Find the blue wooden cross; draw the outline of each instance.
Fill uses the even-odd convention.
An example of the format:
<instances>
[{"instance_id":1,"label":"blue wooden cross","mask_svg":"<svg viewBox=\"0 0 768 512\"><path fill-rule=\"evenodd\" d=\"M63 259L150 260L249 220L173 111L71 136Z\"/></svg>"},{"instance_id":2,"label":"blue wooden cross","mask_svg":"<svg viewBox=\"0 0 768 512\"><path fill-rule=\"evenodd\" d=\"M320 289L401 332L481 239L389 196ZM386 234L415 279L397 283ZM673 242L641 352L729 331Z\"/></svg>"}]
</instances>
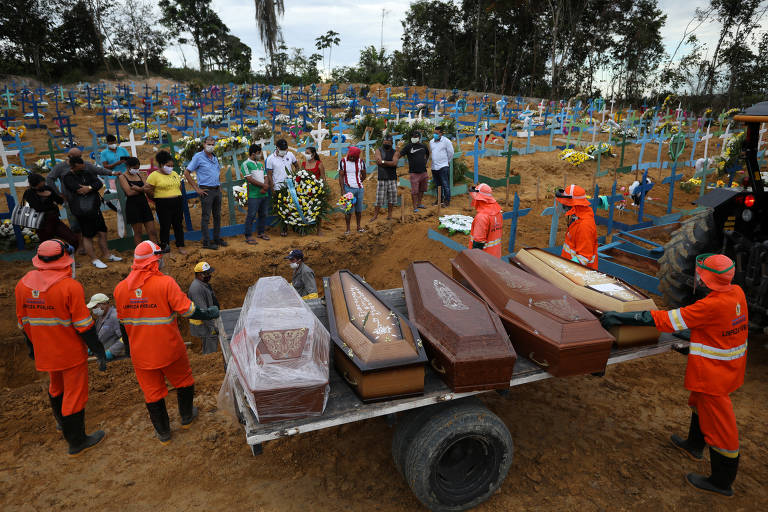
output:
<instances>
[{"instance_id":1,"label":"blue wooden cross","mask_svg":"<svg viewBox=\"0 0 768 512\"><path fill-rule=\"evenodd\" d=\"M592 200L593 210L595 214L595 219L597 224L603 224L607 226L607 231L606 236L610 235L612 231L614 223L614 219L615 205L616 203L624 200L624 195L616 193L617 181L614 179L611 190L611 194L606 197L608 204L608 215L607 219L597 215L597 209L600 202L599 185L595 185L595 192Z\"/></svg>"},{"instance_id":2,"label":"blue wooden cross","mask_svg":"<svg viewBox=\"0 0 768 512\"><path fill-rule=\"evenodd\" d=\"M18 151L17 155L21 162L21 166L26 168L26 164L24 154L34 153L34 149L29 142L23 142L21 139L18 130L15 135L15 141L8 146L16 149L14 151Z\"/></svg>"},{"instance_id":3,"label":"blue wooden cross","mask_svg":"<svg viewBox=\"0 0 768 512\"><path fill-rule=\"evenodd\" d=\"M550 235L549 233L548 247L555 247L556 245L558 227L559 219L561 212L561 207L559 202L555 199L553 206L547 207L541 212L540 216L551 216Z\"/></svg>"},{"instance_id":4,"label":"blue wooden cross","mask_svg":"<svg viewBox=\"0 0 768 512\"><path fill-rule=\"evenodd\" d=\"M370 152L370 148L378 141L369 139L369 137L371 132L370 128L365 130L364 138L356 143L356 146L359 147L364 148L365 154L365 158L366 168L370 167L370 158L369 160Z\"/></svg>"},{"instance_id":5,"label":"blue wooden cross","mask_svg":"<svg viewBox=\"0 0 768 512\"><path fill-rule=\"evenodd\" d=\"M513 256L516 238L516 234L519 218L529 214L531 210L531 208L520 209L520 200L516 191L515 193L512 211L503 213L502 216L503 220L511 220L510 229L510 235L508 245L508 250L509 256Z\"/></svg>"},{"instance_id":6,"label":"blue wooden cross","mask_svg":"<svg viewBox=\"0 0 768 512\"><path fill-rule=\"evenodd\" d=\"M646 131L641 138L636 141L640 146L637 163L635 169L639 171L643 170L647 170L651 164L650 162L646 164L642 163L645 147L647 143L653 140Z\"/></svg>"},{"instance_id":7,"label":"blue wooden cross","mask_svg":"<svg viewBox=\"0 0 768 512\"><path fill-rule=\"evenodd\" d=\"M640 202L638 210L638 223L643 223L643 218L644 206L647 194L647 192L653 188L654 184L652 183L647 183L648 168L646 168L643 174L642 178L639 183L635 190L635 194L640 194Z\"/></svg>"},{"instance_id":8,"label":"blue wooden cross","mask_svg":"<svg viewBox=\"0 0 768 512\"><path fill-rule=\"evenodd\" d=\"M486 153L485 149L479 149L477 138L476 138L473 146L473 150L466 153L467 156L473 156L473 169L474 179L473 183L478 185L479 177L479 157Z\"/></svg>"},{"instance_id":9,"label":"blue wooden cross","mask_svg":"<svg viewBox=\"0 0 768 512\"><path fill-rule=\"evenodd\" d=\"M98 140L98 136L95 131L90 128L89 129L92 139L92 144L83 148L82 150L89 154L90 158L95 161L100 162L100 152L103 150L104 146L99 144Z\"/></svg>"},{"instance_id":10,"label":"blue wooden cross","mask_svg":"<svg viewBox=\"0 0 768 512\"><path fill-rule=\"evenodd\" d=\"M671 137L669 144L669 155L673 160L671 168L670 175L662 180L662 184L669 184L669 195L667 209L667 214L671 213L674 196L675 182L679 181L683 178L683 174L677 174L676 170L677 166L677 162L685 147L685 136L681 131Z\"/></svg>"},{"instance_id":11,"label":"blue wooden cross","mask_svg":"<svg viewBox=\"0 0 768 512\"><path fill-rule=\"evenodd\" d=\"M342 137L339 135L333 137L337 140L329 145L331 157L336 151L337 161L337 170L340 166L340 162L342 158L342 153L346 153L342 150L344 150L350 146L350 144L346 142L342 142Z\"/></svg>"}]
</instances>

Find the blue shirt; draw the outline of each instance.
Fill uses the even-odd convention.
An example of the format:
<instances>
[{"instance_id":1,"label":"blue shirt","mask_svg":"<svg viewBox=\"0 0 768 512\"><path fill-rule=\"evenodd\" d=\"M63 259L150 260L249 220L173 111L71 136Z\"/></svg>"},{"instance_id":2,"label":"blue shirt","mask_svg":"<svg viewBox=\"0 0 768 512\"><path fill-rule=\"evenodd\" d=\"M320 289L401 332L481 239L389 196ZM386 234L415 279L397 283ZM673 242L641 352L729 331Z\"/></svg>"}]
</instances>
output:
<instances>
[{"instance_id":1,"label":"blue shirt","mask_svg":"<svg viewBox=\"0 0 768 512\"><path fill-rule=\"evenodd\" d=\"M101 154L101 164L112 164L119 161L121 156L125 157L129 157L130 155L124 147L118 146L114 151L109 149L103 150ZM121 164L114 167L112 171L124 172L126 169L125 163L121 163Z\"/></svg>"},{"instance_id":2,"label":"blue shirt","mask_svg":"<svg viewBox=\"0 0 768 512\"><path fill-rule=\"evenodd\" d=\"M209 158L203 150L195 154L187 166L188 171L197 173L197 182L199 186L209 186L214 187L220 185L220 166L217 158L214 154Z\"/></svg>"}]
</instances>

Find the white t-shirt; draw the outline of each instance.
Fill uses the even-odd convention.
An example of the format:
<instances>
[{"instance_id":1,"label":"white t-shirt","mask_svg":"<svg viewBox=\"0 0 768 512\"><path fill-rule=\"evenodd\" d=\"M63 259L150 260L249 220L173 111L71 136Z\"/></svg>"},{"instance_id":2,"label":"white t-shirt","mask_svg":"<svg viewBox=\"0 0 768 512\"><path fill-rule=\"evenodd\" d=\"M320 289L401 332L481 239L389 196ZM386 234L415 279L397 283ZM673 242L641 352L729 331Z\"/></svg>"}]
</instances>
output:
<instances>
[{"instance_id":1,"label":"white t-shirt","mask_svg":"<svg viewBox=\"0 0 768 512\"><path fill-rule=\"evenodd\" d=\"M285 156L278 156L276 152L273 152L266 160L266 168L268 171L272 171L272 177L274 185L274 189L278 190L283 188L283 184L287 176L287 172L297 160L295 156L292 152L288 151Z\"/></svg>"}]
</instances>

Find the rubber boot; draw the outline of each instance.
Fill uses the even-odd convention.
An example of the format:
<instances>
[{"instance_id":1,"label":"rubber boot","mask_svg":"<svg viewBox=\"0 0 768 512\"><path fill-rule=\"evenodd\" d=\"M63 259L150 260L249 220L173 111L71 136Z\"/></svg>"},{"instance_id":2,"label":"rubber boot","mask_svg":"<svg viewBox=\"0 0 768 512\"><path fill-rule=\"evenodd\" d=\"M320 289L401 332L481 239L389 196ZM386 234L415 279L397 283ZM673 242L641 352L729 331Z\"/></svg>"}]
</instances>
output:
<instances>
[{"instance_id":1,"label":"rubber boot","mask_svg":"<svg viewBox=\"0 0 768 512\"><path fill-rule=\"evenodd\" d=\"M703 451L706 445L704 437L699 424L699 419L697 413L692 412L688 436L687 440L673 434L670 439L674 446L679 449L690 458L696 461L703 461Z\"/></svg>"},{"instance_id":2,"label":"rubber boot","mask_svg":"<svg viewBox=\"0 0 768 512\"><path fill-rule=\"evenodd\" d=\"M739 456L732 458L723 455L710 447L710 457L712 474L708 477L694 473L689 473L686 477L687 482L697 489L731 498L734 494L732 487L734 481L738 470Z\"/></svg>"},{"instance_id":3,"label":"rubber boot","mask_svg":"<svg viewBox=\"0 0 768 512\"><path fill-rule=\"evenodd\" d=\"M73 457L80 455L85 451L99 443L103 439L105 435L104 431L98 430L88 436L85 431L84 416L84 409L78 412L67 416L62 416L62 426L63 434L69 445L68 454Z\"/></svg>"},{"instance_id":4,"label":"rubber boot","mask_svg":"<svg viewBox=\"0 0 768 512\"><path fill-rule=\"evenodd\" d=\"M63 393L55 397L49 394L50 403L52 410L56 423L56 428L58 431L62 431L62 413Z\"/></svg>"},{"instance_id":5,"label":"rubber boot","mask_svg":"<svg viewBox=\"0 0 768 512\"><path fill-rule=\"evenodd\" d=\"M189 428L189 426L195 419L198 415L198 409L193 406L194 390L194 385L190 386L177 388L177 396L179 411L181 418L181 424L183 428Z\"/></svg>"},{"instance_id":6,"label":"rubber boot","mask_svg":"<svg viewBox=\"0 0 768 512\"><path fill-rule=\"evenodd\" d=\"M149 413L150 419L155 430L156 436L164 446L170 443L171 435L170 424L165 401L166 400L162 399L158 401L145 404Z\"/></svg>"}]
</instances>

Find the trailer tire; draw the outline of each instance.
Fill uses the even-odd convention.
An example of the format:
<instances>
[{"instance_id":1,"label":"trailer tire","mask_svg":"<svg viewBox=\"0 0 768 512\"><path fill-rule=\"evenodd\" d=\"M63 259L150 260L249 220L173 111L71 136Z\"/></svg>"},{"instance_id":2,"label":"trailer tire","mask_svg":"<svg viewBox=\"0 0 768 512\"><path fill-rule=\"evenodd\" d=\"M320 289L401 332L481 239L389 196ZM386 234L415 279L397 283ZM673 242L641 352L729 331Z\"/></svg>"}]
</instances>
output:
<instances>
[{"instance_id":1,"label":"trailer tire","mask_svg":"<svg viewBox=\"0 0 768 512\"><path fill-rule=\"evenodd\" d=\"M462 511L473 507L485 501L500 487L511 465L513 456L513 442L507 426L494 414L477 401L464 401L442 408L430 416L413 436L404 461L404 472L406 480L416 497L431 511Z\"/></svg>"},{"instance_id":2,"label":"trailer tire","mask_svg":"<svg viewBox=\"0 0 768 512\"><path fill-rule=\"evenodd\" d=\"M718 238L712 210L708 209L687 219L672 235L669 241L664 248L664 253L659 259L659 283L658 287L670 306L677 307L689 304L693 301L693 287L689 284L694 276L696 256L702 253L715 250L718 244Z\"/></svg>"}]
</instances>

